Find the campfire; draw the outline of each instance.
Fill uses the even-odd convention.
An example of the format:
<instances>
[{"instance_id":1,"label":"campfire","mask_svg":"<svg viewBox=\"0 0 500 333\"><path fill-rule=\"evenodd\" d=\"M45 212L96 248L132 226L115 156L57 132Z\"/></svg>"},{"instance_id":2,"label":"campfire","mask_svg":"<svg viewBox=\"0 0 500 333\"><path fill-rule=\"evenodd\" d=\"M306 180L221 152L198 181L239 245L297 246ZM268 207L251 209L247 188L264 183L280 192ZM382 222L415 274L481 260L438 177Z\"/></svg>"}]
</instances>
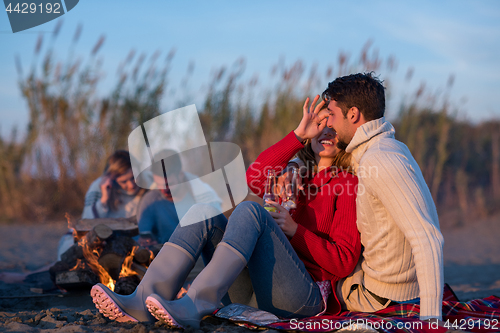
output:
<instances>
[{"instance_id":1,"label":"campfire","mask_svg":"<svg viewBox=\"0 0 500 333\"><path fill-rule=\"evenodd\" d=\"M74 231L73 236L76 243L61 256L61 260L50 268L51 277L56 285L64 290L87 289L100 282L119 294L127 295L132 293L140 282L153 258L159 252L161 245L150 249L142 247L132 238L138 234L137 225L133 219L96 219L75 221L67 214L68 224Z\"/></svg>"}]
</instances>

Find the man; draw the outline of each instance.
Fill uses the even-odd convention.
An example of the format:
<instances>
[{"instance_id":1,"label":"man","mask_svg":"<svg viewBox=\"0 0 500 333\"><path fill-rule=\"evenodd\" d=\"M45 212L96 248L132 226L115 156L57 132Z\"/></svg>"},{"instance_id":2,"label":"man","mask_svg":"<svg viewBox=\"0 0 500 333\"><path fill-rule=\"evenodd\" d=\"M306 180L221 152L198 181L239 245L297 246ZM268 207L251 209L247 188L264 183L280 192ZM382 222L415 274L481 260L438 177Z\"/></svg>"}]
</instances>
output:
<instances>
[{"instance_id":1,"label":"man","mask_svg":"<svg viewBox=\"0 0 500 333\"><path fill-rule=\"evenodd\" d=\"M308 98L303 109L307 116L295 131L299 141L313 136L327 125L338 133L338 147L352 154L352 162L359 180L357 192L357 223L364 251L353 273L337 283L336 294L344 310L374 312L383 309L393 302L420 301L420 319L442 319L443 270L443 238L440 231L436 207L418 165L405 145L394 138L395 128L384 119L385 103L384 88L379 80L368 73L341 77L331 82L323 93L323 100L315 106L319 96L314 99L310 108ZM302 161L295 159L290 162L300 166ZM289 172L281 176L287 181Z\"/></svg>"},{"instance_id":2,"label":"man","mask_svg":"<svg viewBox=\"0 0 500 333\"><path fill-rule=\"evenodd\" d=\"M442 318L443 268L443 239L434 202L418 165L406 146L395 139L393 126L384 119L385 101L384 87L377 78L368 73L351 75L338 78L329 84L322 96L327 104L328 117L327 125L337 132L340 147L352 154L354 166L359 178L357 205L357 223L364 251L355 271L337 284L337 295L342 306L349 310L371 312L386 308L392 301L399 302L420 298L420 319Z\"/></svg>"}]
</instances>

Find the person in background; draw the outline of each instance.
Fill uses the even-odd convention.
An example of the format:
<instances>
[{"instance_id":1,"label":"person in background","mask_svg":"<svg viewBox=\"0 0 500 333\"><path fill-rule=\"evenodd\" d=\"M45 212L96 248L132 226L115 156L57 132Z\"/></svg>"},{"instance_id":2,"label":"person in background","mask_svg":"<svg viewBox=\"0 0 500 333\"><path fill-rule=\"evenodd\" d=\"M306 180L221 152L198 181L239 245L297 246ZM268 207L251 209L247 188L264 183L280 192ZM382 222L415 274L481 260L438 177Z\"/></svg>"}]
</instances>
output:
<instances>
[{"instance_id":1,"label":"person in background","mask_svg":"<svg viewBox=\"0 0 500 333\"><path fill-rule=\"evenodd\" d=\"M108 157L103 175L95 180L90 186L85 197L85 203L82 215L82 219L107 218L131 217L136 215L139 203L141 199L147 190L139 188L135 182L132 170L129 152L124 150L118 150ZM58 246L57 257L57 261L61 261L61 255L69 249L74 244L73 229L69 229L67 233L61 237ZM54 264L52 263L28 274L1 274L0 280L12 283L18 283L23 281L29 274L44 271L50 268Z\"/></svg>"},{"instance_id":2,"label":"person in background","mask_svg":"<svg viewBox=\"0 0 500 333\"><path fill-rule=\"evenodd\" d=\"M141 199L147 190L139 188L135 182L131 164L129 152L124 150L117 150L108 158L103 175L94 181L90 186L85 196L85 203L82 215L82 219L131 217L136 215L138 206Z\"/></svg>"},{"instance_id":3,"label":"person in background","mask_svg":"<svg viewBox=\"0 0 500 333\"><path fill-rule=\"evenodd\" d=\"M167 242L170 237L179 223L179 220L184 216L191 206L197 203L204 203L209 204L221 212L221 205L222 201L214 190L207 184L203 182L196 176L182 170L182 163L178 153L171 150L165 150L159 153L162 156L169 156L161 162L154 163L150 168L157 188L162 188L161 190L157 189L150 190L140 201L137 212L137 217L140 236L138 241L140 245L147 246ZM176 186L175 197L174 197L169 185ZM163 168L168 175L169 179L166 179Z\"/></svg>"},{"instance_id":4,"label":"person in background","mask_svg":"<svg viewBox=\"0 0 500 333\"><path fill-rule=\"evenodd\" d=\"M128 218L136 215L140 200L147 191L146 189L139 188L135 182L129 152L124 150L116 150L108 159L102 176L93 181L86 193L82 219L109 218ZM58 260L60 260L62 254L74 244L73 235L73 231L71 228L60 240L58 248Z\"/></svg>"}]
</instances>

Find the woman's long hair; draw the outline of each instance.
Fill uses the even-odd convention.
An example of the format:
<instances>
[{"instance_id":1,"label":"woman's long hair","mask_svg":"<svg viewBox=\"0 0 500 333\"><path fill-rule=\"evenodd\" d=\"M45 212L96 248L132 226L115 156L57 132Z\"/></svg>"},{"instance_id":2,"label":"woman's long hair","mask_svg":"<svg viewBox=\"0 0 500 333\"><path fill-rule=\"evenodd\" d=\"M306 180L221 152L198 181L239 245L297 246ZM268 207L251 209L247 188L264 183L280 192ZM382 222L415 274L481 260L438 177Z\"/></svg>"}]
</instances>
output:
<instances>
[{"instance_id":1,"label":"woman's long hair","mask_svg":"<svg viewBox=\"0 0 500 333\"><path fill-rule=\"evenodd\" d=\"M312 148L311 139L308 139L305 144L305 147L300 150L297 154L297 157L301 159L305 164L307 171L305 175L303 174L301 175L311 178L313 174L316 174L318 170L318 166L315 158L315 154ZM351 165L351 154L346 152L345 150L340 150L335 156L332 162L331 166L336 168L336 171L341 172L348 172L354 174L354 171Z\"/></svg>"},{"instance_id":2,"label":"woman's long hair","mask_svg":"<svg viewBox=\"0 0 500 333\"><path fill-rule=\"evenodd\" d=\"M128 151L122 150L116 150L112 155L108 157L106 165L104 171L104 175L112 177L114 179L128 172L132 168L131 164L130 155ZM121 188L114 180L111 189L108 201L108 206L112 211L116 211L121 203L121 201L119 198L119 192ZM142 188L138 190L136 195L141 196L148 190Z\"/></svg>"}]
</instances>

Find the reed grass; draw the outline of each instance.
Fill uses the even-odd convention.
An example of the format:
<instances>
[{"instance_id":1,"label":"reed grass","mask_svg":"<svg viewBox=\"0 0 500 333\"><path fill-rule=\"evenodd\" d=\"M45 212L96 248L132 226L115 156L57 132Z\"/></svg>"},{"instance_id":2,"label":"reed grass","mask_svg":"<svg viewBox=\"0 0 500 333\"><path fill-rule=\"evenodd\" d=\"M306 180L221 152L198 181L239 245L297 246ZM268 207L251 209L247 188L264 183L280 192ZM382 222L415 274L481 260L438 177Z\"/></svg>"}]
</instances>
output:
<instances>
[{"instance_id":1,"label":"reed grass","mask_svg":"<svg viewBox=\"0 0 500 333\"><path fill-rule=\"evenodd\" d=\"M167 78L176 51L163 56L159 53L138 55L132 50L118 67L114 89L107 95L101 92L99 86L103 79L102 60L99 51L106 39L101 36L87 57L74 55L74 49L81 32L79 27L70 46L67 59L63 61L57 58L53 46L59 30L54 33L42 57L41 50L44 42L41 36L36 44L31 67L25 75L20 59L16 59L19 76L19 87L28 106L30 118L25 137L19 138L15 129L8 138L0 138L0 220L43 220L63 217L66 211L78 216L81 212L85 193L91 182L101 174L106 157L117 149L127 149L127 136L133 128L161 113L160 104L170 83ZM208 88L202 106L198 108L207 141L232 141L240 146L247 166L265 149L293 130L301 118L303 101L306 97L321 93L328 82L339 76L361 71L383 72L388 96L391 96L391 74L397 70L397 62L394 56L382 60L369 40L355 59L347 53L340 51L336 63L321 71L315 64L308 71L306 65L300 61L287 65L282 59L271 68L271 86L261 84L257 75L248 79L245 75L245 59L239 59L230 66L217 69L209 80ZM399 114L392 120L397 138L407 145L420 166L440 213L458 209L465 219L483 218L496 212L500 196L499 120L473 123L459 119L453 111L453 102L428 92L423 85L401 103ZM186 81L172 88L187 89ZM188 77L195 66L192 62L188 69ZM190 91L184 91L184 100L190 95Z\"/></svg>"}]
</instances>

